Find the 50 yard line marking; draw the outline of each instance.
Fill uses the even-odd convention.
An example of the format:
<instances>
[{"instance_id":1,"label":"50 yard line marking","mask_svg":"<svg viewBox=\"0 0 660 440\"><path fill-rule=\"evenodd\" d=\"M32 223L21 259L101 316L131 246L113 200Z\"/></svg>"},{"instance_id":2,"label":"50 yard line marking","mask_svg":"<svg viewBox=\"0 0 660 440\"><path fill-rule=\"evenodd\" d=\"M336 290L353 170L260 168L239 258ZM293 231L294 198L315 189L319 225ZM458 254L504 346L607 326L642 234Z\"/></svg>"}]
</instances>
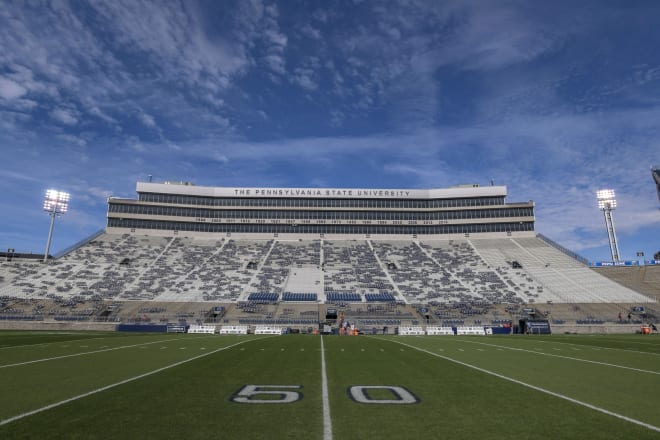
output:
<instances>
[{"instance_id":1,"label":"50 yard line marking","mask_svg":"<svg viewBox=\"0 0 660 440\"><path fill-rule=\"evenodd\" d=\"M322 392L323 414L323 440L332 440L333 437L332 432L332 427L330 413L329 397L327 381L326 366L325 361L323 336L321 336L321 359L322 367L321 371L322 381Z\"/></svg>"},{"instance_id":2,"label":"50 yard line marking","mask_svg":"<svg viewBox=\"0 0 660 440\"><path fill-rule=\"evenodd\" d=\"M458 364L507 381L556 397L570 402L602 413L646 428L653 431L660 432L660 427L611 411L570 397L565 395L518 380L486 369L451 358L447 356L438 354L422 348L391 339L390 342L396 343L445 360Z\"/></svg>"},{"instance_id":3,"label":"50 yard line marking","mask_svg":"<svg viewBox=\"0 0 660 440\"><path fill-rule=\"evenodd\" d=\"M191 358L176 362L161 368L111 384L64 400L47 405L43 407L14 416L0 421L0 426L2 426L29 416L37 414L42 412L65 404L86 397L114 388L118 386L150 376L180 365L208 356L221 351L229 349L242 344L268 338L268 337L254 339L245 341L241 341Z\"/></svg>"}]
</instances>

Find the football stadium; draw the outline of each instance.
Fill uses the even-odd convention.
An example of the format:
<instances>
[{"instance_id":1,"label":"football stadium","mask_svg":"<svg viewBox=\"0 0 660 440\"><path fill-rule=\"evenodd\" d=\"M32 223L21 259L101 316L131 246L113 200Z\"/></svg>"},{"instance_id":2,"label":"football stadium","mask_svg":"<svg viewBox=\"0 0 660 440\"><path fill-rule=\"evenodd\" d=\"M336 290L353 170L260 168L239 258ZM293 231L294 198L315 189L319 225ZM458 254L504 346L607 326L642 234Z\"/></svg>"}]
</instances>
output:
<instances>
[{"instance_id":1,"label":"football stadium","mask_svg":"<svg viewBox=\"0 0 660 440\"><path fill-rule=\"evenodd\" d=\"M186 182L137 182L135 199L109 197L106 228L56 255L26 255L12 251L3 253L0 271L0 365L1 375L0 435L4 438L312 438L596 438L658 438L660 431L657 397L660 392L660 342L655 335L660 309L660 267L653 259L642 265L616 261L593 264L535 231L534 201L508 202L506 186L463 185L444 189L396 189L205 187ZM67 196L61 196L48 209L66 211Z\"/></svg>"}]
</instances>

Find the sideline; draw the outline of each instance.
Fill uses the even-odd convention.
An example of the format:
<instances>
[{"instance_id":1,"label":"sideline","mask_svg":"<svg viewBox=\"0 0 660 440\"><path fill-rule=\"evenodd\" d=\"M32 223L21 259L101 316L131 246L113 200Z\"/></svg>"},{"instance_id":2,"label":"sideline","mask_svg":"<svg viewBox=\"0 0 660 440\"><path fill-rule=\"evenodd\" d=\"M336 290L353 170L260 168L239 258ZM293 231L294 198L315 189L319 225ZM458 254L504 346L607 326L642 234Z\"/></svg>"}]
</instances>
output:
<instances>
[{"instance_id":1,"label":"sideline","mask_svg":"<svg viewBox=\"0 0 660 440\"><path fill-rule=\"evenodd\" d=\"M256 339L252 339L235 343L200 355L159 368L155 370L114 383L70 398L47 405L43 407L14 416L0 421L0 426L2 426L29 416L37 414L42 412L65 404L83 398L135 381L187 363L245 343L265 339L273 336L267 336Z\"/></svg>"},{"instance_id":2,"label":"sideline","mask_svg":"<svg viewBox=\"0 0 660 440\"><path fill-rule=\"evenodd\" d=\"M323 413L323 440L332 440L333 437L331 420L328 388L326 371L325 354L323 338L321 334L321 355L322 369L321 373L322 379L322 391Z\"/></svg>"},{"instance_id":3,"label":"sideline","mask_svg":"<svg viewBox=\"0 0 660 440\"><path fill-rule=\"evenodd\" d=\"M161 340L157 341L147 342L138 344L121 346L117 347L92 351L59 356L49 358L45 358L28 361L12 364L0 365L0 369L25 365L72 357L82 356L85 355L98 353L118 350L122 349L155 344L181 340L187 338L175 338L173 339Z\"/></svg>"},{"instance_id":4,"label":"sideline","mask_svg":"<svg viewBox=\"0 0 660 440\"><path fill-rule=\"evenodd\" d=\"M602 413L646 428L656 432L660 432L660 427L610 411L606 409L572 398L568 396L545 389L498 373L439 354L399 341L389 339L390 342L402 345L428 354L481 372L543 393L547 394ZM382 338L373 338L378 339L389 340Z\"/></svg>"}]
</instances>

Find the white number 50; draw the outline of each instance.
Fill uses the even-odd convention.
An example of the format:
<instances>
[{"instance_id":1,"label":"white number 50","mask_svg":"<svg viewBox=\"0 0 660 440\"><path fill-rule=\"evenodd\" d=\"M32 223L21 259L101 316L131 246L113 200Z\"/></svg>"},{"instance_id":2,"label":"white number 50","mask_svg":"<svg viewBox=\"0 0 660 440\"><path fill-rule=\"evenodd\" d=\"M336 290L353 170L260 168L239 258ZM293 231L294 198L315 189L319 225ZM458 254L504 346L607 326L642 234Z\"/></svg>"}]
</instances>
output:
<instances>
[{"instance_id":1,"label":"white number 50","mask_svg":"<svg viewBox=\"0 0 660 440\"><path fill-rule=\"evenodd\" d=\"M295 391L288 391L283 389L301 389L302 385L246 385L233 396L232 395L231 401L238 403L276 404L285 403L292 403L302 399L302 393ZM258 398L260 396L263 398Z\"/></svg>"}]
</instances>

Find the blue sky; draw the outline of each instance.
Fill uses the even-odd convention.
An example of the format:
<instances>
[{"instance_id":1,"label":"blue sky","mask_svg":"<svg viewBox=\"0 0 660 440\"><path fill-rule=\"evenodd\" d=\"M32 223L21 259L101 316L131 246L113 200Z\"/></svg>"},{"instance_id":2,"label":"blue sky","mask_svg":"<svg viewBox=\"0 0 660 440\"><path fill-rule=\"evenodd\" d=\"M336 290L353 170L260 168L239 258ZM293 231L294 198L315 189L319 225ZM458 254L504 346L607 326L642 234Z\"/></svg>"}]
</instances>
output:
<instances>
[{"instance_id":1,"label":"blue sky","mask_svg":"<svg viewBox=\"0 0 660 440\"><path fill-rule=\"evenodd\" d=\"M360 1L155 1L25 2L0 1L0 247L43 253L50 219L41 209L44 192L51 187L71 192L71 210L56 223L52 251L56 252L104 227L107 195L134 197L136 180L183 180L210 186L422 188L471 183L508 185L509 202L535 200L538 231L594 261L610 258L604 221L594 199L597 188L614 188L619 202L615 217L622 258L632 259L639 250L649 256L660 249L660 210L649 168L660 163L660 5L655 1Z\"/></svg>"}]
</instances>

